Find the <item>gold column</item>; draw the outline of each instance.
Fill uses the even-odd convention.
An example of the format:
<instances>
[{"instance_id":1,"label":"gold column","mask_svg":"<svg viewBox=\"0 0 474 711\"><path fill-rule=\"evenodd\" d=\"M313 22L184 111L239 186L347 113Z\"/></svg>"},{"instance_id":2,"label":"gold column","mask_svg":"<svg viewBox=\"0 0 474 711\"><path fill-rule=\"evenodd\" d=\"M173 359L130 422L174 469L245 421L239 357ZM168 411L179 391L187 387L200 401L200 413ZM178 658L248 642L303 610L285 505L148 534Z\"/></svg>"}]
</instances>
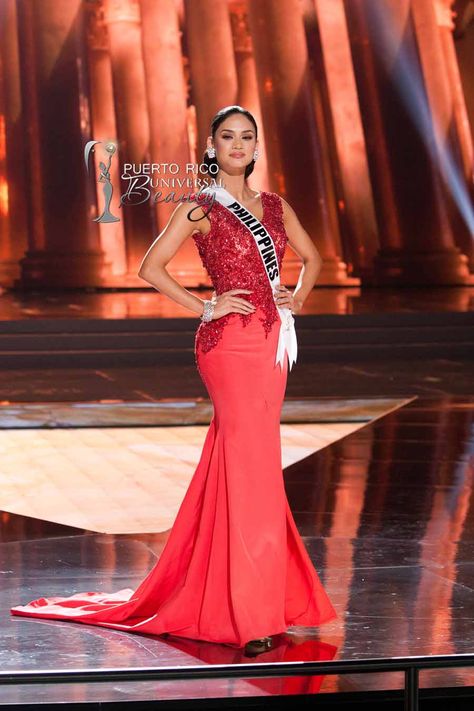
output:
<instances>
[{"instance_id":1,"label":"gold column","mask_svg":"<svg viewBox=\"0 0 474 711\"><path fill-rule=\"evenodd\" d=\"M86 5L87 11L88 61L89 62L92 130L92 140L105 141L117 138L117 129L115 117L112 71L109 49L109 40L104 19L103 7L99 4ZM110 286L115 285L119 286L124 284L127 268L125 234L123 220L117 222L99 223L100 239L102 248L110 265L110 272L104 279L104 284ZM123 208L120 208L120 162L114 157L110 168L111 180L114 187L110 208L113 214L121 217ZM99 161L104 160L103 146L98 145L93 154L96 178L100 170ZM96 182L97 205L99 214L103 206L102 183Z\"/></svg>"},{"instance_id":2,"label":"gold column","mask_svg":"<svg viewBox=\"0 0 474 711\"><path fill-rule=\"evenodd\" d=\"M453 35L454 25L452 8L453 0L434 0L435 15L440 35L448 81L452 94L453 118L460 147L465 178L470 181L473 177L474 152L472 135L460 73Z\"/></svg>"},{"instance_id":3,"label":"gold column","mask_svg":"<svg viewBox=\"0 0 474 711\"><path fill-rule=\"evenodd\" d=\"M152 161L160 163L178 163L182 171L178 177L187 178L184 169L190 157L187 133L186 93L181 46L181 34L178 23L178 17L174 0L141 0L142 31L143 51L150 122L150 141ZM164 227L177 204L157 203L158 231ZM164 187L163 197L169 192ZM174 177L168 173L165 177Z\"/></svg>"},{"instance_id":4,"label":"gold column","mask_svg":"<svg viewBox=\"0 0 474 711\"><path fill-rule=\"evenodd\" d=\"M91 220L95 196L86 172L83 159L83 148L90 135L90 126L83 4L80 0L44 0L40 3L29 0L19 0L17 5L20 42L21 74L28 180L28 192L24 199L28 212L29 248L21 263L21 276L18 287L74 287L100 285L104 266L103 254L100 248L97 224Z\"/></svg>"},{"instance_id":5,"label":"gold column","mask_svg":"<svg viewBox=\"0 0 474 711\"><path fill-rule=\"evenodd\" d=\"M249 0L249 19L255 54L260 97L269 165L269 176L272 189L286 198L295 210L305 228L315 242L323 260L323 266L318 278L318 285L347 284L346 264L340 260L340 247L332 232L328 212L328 196L322 166L322 153L320 139L316 127L308 63L308 55L300 3L296 0L287 0L283 3L277 3L270 0ZM296 276L296 258L291 279Z\"/></svg>"},{"instance_id":6,"label":"gold column","mask_svg":"<svg viewBox=\"0 0 474 711\"><path fill-rule=\"evenodd\" d=\"M437 154L437 166L443 179L441 183L455 242L462 252L472 259L473 255L472 234L462 215L454 197L462 198L458 193L460 188L465 190L465 199L469 200L468 186L465 176L465 162L462 155L460 138L455 115L454 96L448 64L444 50L440 22L446 27L452 28L451 12L447 2L428 0L412 0L412 11L421 65L434 127L434 149ZM452 172L455 172L458 182L454 185Z\"/></svg>"},{"instance_id":7,"label":"gold column","mask_svg":"<svg viewBox=\"0 0 474 711\"><path fill-rule=\"evenodd\" d=\"M320 169L325 188L325 207L328 230L337 250L342 252L342 244L344 244L344 253L348 272L352 275L346 278L344 284L350 288L346 290L337 289L338 300L342 294L345 299L356 295L353 286L360 286L360 277L353 277L354 267L358 261L358 257L345 212L346 207L344 194L339 172L337 168L338 160L331 114L328 88L315 4L314 0L302 0L302 14L308 53L308 63L311 79L312 100L315 119L315 129L319 137L320 155ZM331 302L331 290L326 292Z\"/></svg>"},{"instance_id":8,"label":"gold column","mask_svg":"<svg viewBox=\"0 0 474 711\"><path fill-rule=\"evenodd\" d=\"M248 21L247 2L233 1L229 5L238 82L238 92L237 103L251 112L257 122L259 146L259 156L255 164L253 172L249 178L249 184L256 190L269 190L268 168L266 155L264 130L260 106L254 54Z\"/></svg>"},{"instance_id":9,"label":"gold column","mask_svg":"<svg viewBox=\"0 0 474 711\"><path fill-rule=\"evenodd\" d=\"M327 104L334 141L343 212L342 228L348 239L355 273L369 280L372 272L373 260L379 246L378 235L367 157L366 145L359 105L345 14L343 0L315 0L315 4L318 26L324 75L328 98Z\"/></svg>"},{"instance_id":10,"label":"gold column","mask_svg":"<svg viewBox=\"0 0 474 711\"><path fill-rule=\"evenodd\" d=\"M356 74L366 135L371 138L368 148L382 246L375 260L375 282L383 284L466 284L470 279L466 258L455 245L448 217L445 195L439 178L432 121L427 105L420 110L419 102L423 101L426 89L419 61L410 0L386 0L382 3L375 3L370 0L346 0L345 5L354 53ZM421 127L419 121L427 118Z\"/></svg>"},{"instance_id":11,"label":"gold column","mask_svg":"<svg viewBox=\"0 0 474 711\"><path fill-rule=\"evenodd\" d=\"M472 128L470 124L467 108L453 36L454 26L452 8L453 0L435 0L435 12L445 63L445 70L451 92L453 129L455 134L459 156L460 173L465 179L467 186L467 191L472 200L474 196L474 153ZM473 238L458 212L456 212L457 222L462 221L455 233L456 241L461 250L469 259L471 271L474 271L474 243Z\"/></svg>"},{"instance_id":12,"label":"gold column","mask_svg":"<svg viewBox=\"0 0 474 711\"><path fill-rule=\"evenodd\" d=\"M18 35L16 5L15 0L4 0L0 5L0 48L1 54L0 65L2 69L1 93L3 97L3 109L0 113L5 117L0 127L0 161L3 165L0 176L0 220L1 224L0 257L0 285L11 286L19 274L19 261L27 247L27 229L25 205L26 184L24 167L26 158L26 149L23 135L19 56L18 51Z\"/></svg>"},{"instance_id":13,"label":"gold column","mask_svg":"<svg viewBox=\"0 0 474 711\"><path fill-rule=\"evenodd\" d=\"M179 164L180 174L164 173L163 177L175 183L174 187L153 187L153 194L163 192L155 206L158 233L162 231L182 196L190 194L194 189L193 185L180 187L177 180L190 178L191 182L196 176L192 173L186 173L186 165L191 159L187 130L187 90L184 74L181 40L177 9L174 0L141 0L142 32L143 49L151 136L151 162L162 164ZM195 286L207 278L193 240L188 238L170 263L167 270L185 286ZM173 198L172 202L163 202L167 197ZM160 175L155 173L155 178L159 181Z\"/></svg>"},{"instance_id":14,"label":"gold column","mask_svg":"<svg viewBox=\"0 0 474 711\"><path fill-rule=\"evenodd\" d=\"M185 0L186 34L192 92L192 102L196 108L197 132L197 160L200 164L202 155L206 147L206 140L210 132L210 123L214 114L221 108L236 103L237 97L237 78L229 13L226 0Z\"/></svg>"},{"instance_id":15,"label":"gold column","mask_svg":"<svg viewBox=\"0 0 474 711\"><path fill-rule=\"evenodd\" d=\"M104 0L104 19L108 30L115 102L115 109L118 133L118 150L121 174L125 162L137 165L150 162L149 144L150 132L142 48L140 8L138 0ZM121 209L125 227L127 251L127 265L130 283L138 282L136 273L145 254L152 242L156 232L156 224L154 220L154 208L150 198L140 203L141 195L133 204L124 204ZM125 192L128 184L121 182L121 193Z\"/></svg>"}]
</instances>

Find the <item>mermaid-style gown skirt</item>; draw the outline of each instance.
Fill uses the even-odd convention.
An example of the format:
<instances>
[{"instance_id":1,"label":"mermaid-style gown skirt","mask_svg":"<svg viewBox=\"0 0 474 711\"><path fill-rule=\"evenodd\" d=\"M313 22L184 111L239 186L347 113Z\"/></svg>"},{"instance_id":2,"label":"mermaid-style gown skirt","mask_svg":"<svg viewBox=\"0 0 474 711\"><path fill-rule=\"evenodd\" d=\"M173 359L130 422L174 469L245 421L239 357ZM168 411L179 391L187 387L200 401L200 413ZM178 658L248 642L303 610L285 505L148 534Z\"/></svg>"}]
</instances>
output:
<instances>
[{"instance_id":1,"label":"mermaid-style gown skirt","mask_svg":"<svg viewBox=\"0 0 474 711\"><path fill-rule=\"evenodd\" d=\"M242 647L251 639L283 632L291 625L317 626L336 617L336 613L319 579L297 530L285 493L281 458L280 417L287 379L288 362L286 356L283 371L275 361L280 321L275 322L267 338L259 318L260 306L246 326L235 312L227 323L217 344L205 353L200 347L200 332L196 338L196 358L199 371L214 406L214 413L207 433L199 462L181 505L160 558L136 590L125 589L112 593L94 591L78 593L69 597L44 597L11 609L11 614L71 621L146 634L170 634Z\"/></svg>"}]
</instances>

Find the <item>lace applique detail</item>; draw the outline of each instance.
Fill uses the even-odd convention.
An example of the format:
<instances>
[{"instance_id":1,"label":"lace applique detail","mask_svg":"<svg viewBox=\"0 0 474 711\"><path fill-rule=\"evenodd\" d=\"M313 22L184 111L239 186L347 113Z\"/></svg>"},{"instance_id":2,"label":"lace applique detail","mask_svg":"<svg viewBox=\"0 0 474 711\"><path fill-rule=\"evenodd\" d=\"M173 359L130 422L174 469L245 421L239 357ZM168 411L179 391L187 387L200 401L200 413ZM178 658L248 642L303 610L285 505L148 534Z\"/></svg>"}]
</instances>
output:
<instances>
[{"instance_id":1,"label":"lace applique detail","mask_svg":"<svg viewBox=\"0 0 474 711\"><path fill-rule=\"evenodd\" d=\"M217 295L232 289L250 289L253 293L240 295L257 307L261 307L264 315L257 311L250 314L243 314L232 312L209 322L201 322L197 330L195 340L196 351L208 352L217 345L231 316L239 315L245 327L252 318L258 317L263 326L266 339L273 325L279 318L272 291L262 260L253 236L227 208L216 201L208 214L211 224L210 230L206 235L198 232L192 235L198 249L201 260L210 277ZM280 270L288 238L284 227L282 204L278 194L262 191L263 217L261 221L270 234L274 242Z\"/></svg>"}]
</instances>

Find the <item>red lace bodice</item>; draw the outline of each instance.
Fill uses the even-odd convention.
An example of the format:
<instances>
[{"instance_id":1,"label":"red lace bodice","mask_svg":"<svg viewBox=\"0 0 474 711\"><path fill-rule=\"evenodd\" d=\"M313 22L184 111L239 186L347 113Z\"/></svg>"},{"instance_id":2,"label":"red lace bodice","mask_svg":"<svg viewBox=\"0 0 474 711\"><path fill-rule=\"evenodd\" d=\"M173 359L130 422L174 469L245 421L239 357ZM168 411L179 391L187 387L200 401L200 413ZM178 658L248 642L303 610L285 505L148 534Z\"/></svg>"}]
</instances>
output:
<instances>
[{"instance_id":1,"label":"red lace bodice","mask_svg":"<svg viewBox=\"0 0 474 711\"><path fill-rule=\"evenodd\" d=\"M217 295L234 288L251 289L253 293L240 295L254 305L261 308L264 315L260 319L267 337L275 321L279 319L271 287L259 252L253 236L238 218L216 200L208 214L211 224L208 234L197 232L192 235L197 246L202 262L210 277ZM261 191L263 212L262 222L274 241L280 273L288 237L284 226L282 202L279 196L274 192ZM244 326L262 312L256 311L250 314L232 312L209 322L201 322L196 333L196 348L206 352L217 344L222 335L223 329L231 317L240 316Z\"/></svg>"}]
</instances>

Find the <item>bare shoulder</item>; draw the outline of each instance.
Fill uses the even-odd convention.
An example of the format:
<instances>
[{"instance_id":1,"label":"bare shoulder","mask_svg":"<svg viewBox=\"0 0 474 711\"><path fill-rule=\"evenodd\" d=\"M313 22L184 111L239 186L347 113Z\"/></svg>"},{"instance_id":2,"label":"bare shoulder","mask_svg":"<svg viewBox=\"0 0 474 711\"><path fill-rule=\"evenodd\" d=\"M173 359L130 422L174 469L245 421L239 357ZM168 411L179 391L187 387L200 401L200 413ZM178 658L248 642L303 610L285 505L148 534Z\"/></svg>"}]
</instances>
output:
<instances>
[{"instance_id":1,"label":"bare shoulder","mask_svg":"<svg viewBox=\"0 0 474 711\"><path fill-rule=\"evenodd\" d=\"M297 216L294 210L285 198L274 192L270 192L269 194L277 197L281 204L284 219L290 219Z\"/></svg>"}]
</instances>

